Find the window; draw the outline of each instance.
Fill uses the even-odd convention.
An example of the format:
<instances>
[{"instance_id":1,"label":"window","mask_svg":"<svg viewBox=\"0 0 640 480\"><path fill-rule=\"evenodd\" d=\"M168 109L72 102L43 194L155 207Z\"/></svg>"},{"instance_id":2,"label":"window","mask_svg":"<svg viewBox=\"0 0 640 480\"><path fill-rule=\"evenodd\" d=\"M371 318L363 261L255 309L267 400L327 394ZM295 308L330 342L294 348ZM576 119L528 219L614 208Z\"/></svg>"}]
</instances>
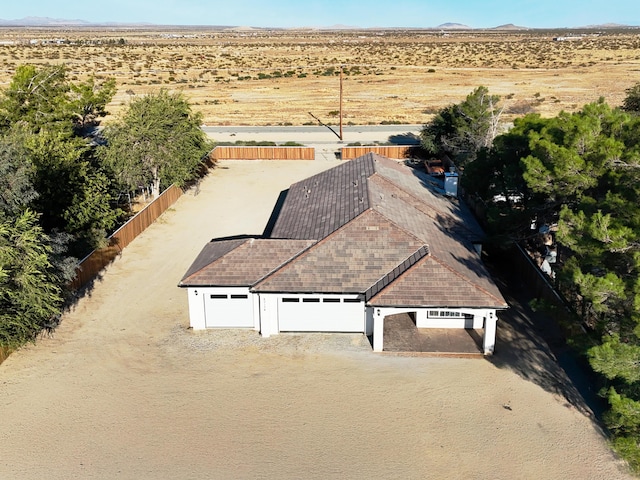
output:
<instances>
[{"instance_id":1,"label":"window","mask_svg":"<svg viewBox=\"0 0 640 480\"><path fill-rule=\"evenodd\" d=\"M282 302L285 303L296 303L300 301L300 299L298 298L282 298Z\"/></svg>"},{"instance_id":2,"label":"window","mask_svg":"<svg viewBox=\"0 0 640 480\"><path fill-rule=\"evenodd\" d=\"M318 298L303 298L303 303L319 303L320 301L320 299Z\"/></svg>"},{"instance_id":3,"label":"window","mask_svg":"<svg viewBox=\"0 0 640 480\"><path fill-rule=\"evenodd\" d=\"M459 311L443 310L429 310L427 314L428 318L458 318L473 319L475 315L468 313L464 313Z\"/></svg>"},{"instance_id":4,"label":"window","mask_svg":"<svg viewBox=\"0 0 640 480\"><path fill-rule=\"evenodd\" d=\"M346 298L342 301L345 303L360 303L360 299L356 298Z\"/></svg>"},{"instance_id":5,"label":"window","mask_svg":"<svg viewBox=\"0 0 640 480\"><path fill-rule=\"evenodd\" d=\"M247 299L248 297L248 295L244 294L233 294L229 297L232 299Z\"/></svg>"},{"instance_id":6,"label":"window","mask_svg":"<svg viewBox=\"0 0 640 480\"><path fill-rule=\"evenodd\" d=\"M324 298L323 301L325 303L340 303L340 299L338 298Z\"/></svg>"},{"instance_id":7,"label":"window","mask_svg":"<svg viewBox=\"0 0 640 480\"><path fill-rule=\"evenodd\" d=\"M211 294L210 297L212 299L226 299L229 297L225 294Z\"/></svg>"}]
</instances>

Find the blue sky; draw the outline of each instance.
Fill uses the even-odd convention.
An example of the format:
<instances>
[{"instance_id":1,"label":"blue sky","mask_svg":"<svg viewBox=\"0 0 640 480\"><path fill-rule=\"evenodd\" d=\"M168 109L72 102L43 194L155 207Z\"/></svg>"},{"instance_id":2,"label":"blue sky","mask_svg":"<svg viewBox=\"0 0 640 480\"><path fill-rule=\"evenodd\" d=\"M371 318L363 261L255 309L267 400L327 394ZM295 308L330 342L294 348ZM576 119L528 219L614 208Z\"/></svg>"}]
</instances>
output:
<instances>
[{"instance_id":1,"label":"blue sky","mask_svg":"<svg viewBox=\"0 0 640 480\"><path fill-rule=\"evenodd\" d=\"M363 27L434 27L446 22L460 23L476 28L492 27L508 23L535 28L556 27L574 27L606 23L616 23L628 25L640 25L640 2L636 0L496 0L295 0L115 0L82 2L43 0L3 1L0 18L10 20L31 16L85 20L93 22L144 22L169 25L223 25L269 27L288 27L345 25Z\"/></svg>"}]
</instances>

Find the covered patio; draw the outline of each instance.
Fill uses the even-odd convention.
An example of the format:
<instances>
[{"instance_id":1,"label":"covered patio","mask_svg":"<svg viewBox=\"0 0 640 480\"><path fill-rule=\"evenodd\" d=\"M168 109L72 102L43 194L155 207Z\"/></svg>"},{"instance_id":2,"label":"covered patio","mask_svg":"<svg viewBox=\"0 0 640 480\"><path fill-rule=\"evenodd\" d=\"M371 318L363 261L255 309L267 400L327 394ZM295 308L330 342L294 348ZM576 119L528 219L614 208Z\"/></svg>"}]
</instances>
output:
<instances>
[{"instance_id":1,"label":"covered patio","mask_svg":"<svg viewBox=\"0 0 640 480\"><path fill-rule=\"evenodd\" d=\"M386 316L384 323L384 348L382 353L416 356L476 357L483 358L482 344L483 329L424 328L417 328L410 312Z\"/></svg>"}]
</instances>

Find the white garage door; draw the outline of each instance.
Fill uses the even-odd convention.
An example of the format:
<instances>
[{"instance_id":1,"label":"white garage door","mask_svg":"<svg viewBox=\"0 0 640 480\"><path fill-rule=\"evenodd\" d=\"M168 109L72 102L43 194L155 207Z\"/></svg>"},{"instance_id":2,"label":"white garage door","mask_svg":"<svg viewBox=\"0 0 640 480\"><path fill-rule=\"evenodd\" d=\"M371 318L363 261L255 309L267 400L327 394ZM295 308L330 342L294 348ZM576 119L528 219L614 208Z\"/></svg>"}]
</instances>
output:
<instances>
[{"instance_id":1,"label":"white garage door","mask_svg":"<svg viewBox=\"0 0 640 480\"><path fill-rule=\"evenodd\" d=\"M237 293L208 293L205 299L205 326L208 328L250 328L254 326L253 313L252 295L247 292Z\"/></svg>"},{"instance_id":2,"label":"white garage door","mask_svg":"<svg viewBox=\"0 0 640 480\"><path fill-rule=\"evenodd\" d=\"M280 298L278 306L279 331L286 332L364 332L364 303L356 298L332 298L316 296L301 297L293 296Z\"/></svg>"}]
</instances>

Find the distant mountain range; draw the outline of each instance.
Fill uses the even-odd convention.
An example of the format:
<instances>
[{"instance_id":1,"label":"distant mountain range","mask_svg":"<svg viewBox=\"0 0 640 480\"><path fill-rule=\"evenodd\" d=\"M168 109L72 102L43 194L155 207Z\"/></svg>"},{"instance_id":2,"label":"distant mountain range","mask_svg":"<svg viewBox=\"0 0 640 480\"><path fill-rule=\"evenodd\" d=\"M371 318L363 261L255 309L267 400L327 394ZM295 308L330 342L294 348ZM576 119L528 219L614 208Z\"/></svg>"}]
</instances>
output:
<instances>
[{"instance_id":1,"label":"distant mountain range","mask_svg":"<svg viewBox=\"0 0 640 480\"><path fill-rule=\"evenodd\" d=\"M94 23L79 19L75 19L71 20L67 19L58 19L47 17L42 17L30 16L19 19L11 20L0 19L0 26L31 27L53 27L84 26L112 26L116 25L127 26L138 26L151 25L147 23L128 23L114 22Z\"/></svg>"},{"instance_id":2,"label":"distant mountain range","mask_svg":"<svg viewBox=\"0 0 640 480\"><path fill-rule=\"evenodd\" d=\"M132 23L118 22L105 22L99 23L76 19L71 20L46 17L29 16L20 19L10 20L0 19L0 27L66 27L117 26L136 27L151 26L155 24L141 22ZM458 23L444 23L435 27L422 27L423 29L452 30L530 30L533 28L510 24L506 24L490 28L476 28L466 25ZM324 27L301 27L302 29L321 30L359 30L363 29L362 27L342 25L336 25ZM575 28L603 29L624 28L637 28L639 27L619 24L608 23L597 25L589 25ZM236 27L210 25L211 28L267 30L267 28L234 26ZM379 29L389 29L389 27L376 27ZM376 28L364 28L368 30L375 30ZM188 27L185 24L176 27ZM398 27L393 29L411 29Z\"/></svg>"}]
</instances>

